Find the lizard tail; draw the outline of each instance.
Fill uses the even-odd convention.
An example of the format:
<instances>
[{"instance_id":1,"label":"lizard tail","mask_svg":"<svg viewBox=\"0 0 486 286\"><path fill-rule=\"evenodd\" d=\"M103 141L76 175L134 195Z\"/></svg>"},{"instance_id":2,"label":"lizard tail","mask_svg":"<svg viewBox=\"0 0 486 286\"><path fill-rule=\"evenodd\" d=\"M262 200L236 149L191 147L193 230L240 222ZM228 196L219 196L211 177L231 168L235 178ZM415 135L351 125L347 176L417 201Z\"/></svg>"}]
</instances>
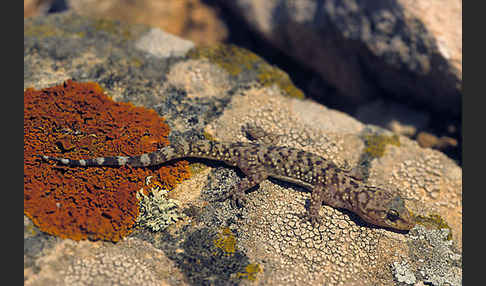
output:
<instances>
[{"instance_id":1,"label":"lizard tail","mask_svg":"<svg viewBox=\"0 0 486 286\"><path fill-rule=\"evenodd\" d=\"M168 146L151 153L144 154L137 156L125 156L103 157L76 160L72 159L51 157L49 156L39 156L43 159L47 161L54 161L63 165L72 166L121 166L128 165L134 167L143 167L157 165L178 158L175 151L173 147Z\"/></svg>"}]
</instances>

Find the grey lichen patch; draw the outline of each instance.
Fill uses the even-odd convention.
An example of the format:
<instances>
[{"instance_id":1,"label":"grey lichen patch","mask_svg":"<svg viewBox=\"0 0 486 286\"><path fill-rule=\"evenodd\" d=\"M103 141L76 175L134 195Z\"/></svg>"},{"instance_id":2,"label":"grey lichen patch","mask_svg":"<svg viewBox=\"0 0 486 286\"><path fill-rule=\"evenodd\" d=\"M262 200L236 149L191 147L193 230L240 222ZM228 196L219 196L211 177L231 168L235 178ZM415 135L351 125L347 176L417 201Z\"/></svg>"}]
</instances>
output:
<instances>
[{"instance_id":1,"label":"grey lichen patch","mask_svg":"<svg viewBox=\"0 0 486 286\"><path fill-rule=\"evenodd\" d=\"M76 13L68 12L61 15L57 14L51 15L48 17L36 17L24 19L24 37L32 37L43 38L52 37L75 38L81 38L86 36L87 32L82 27L90 23L90 19L77 16Z\"/></svg>"},{"instance_id":2,"label":"grey lichen patch","mask_svg":"<svg viewBox=\"0 0 486 286\"><path fill-rule=\"evenodd\" d=\"M25 278L38 273L41 269L36 264L36 260L40 258L52 249L57 244L62 240L57 237L48 235L39 230L28 217L24 215L24 239L23 243L24 247L24 276Z\"/></svg>"},{"instance_id":3,"label":"grey lichen patch","mask_svg":"<svg viewBox=\"0 0 486 286\"><path fill-rule=\"evenodd\" d=\"M420 225L410 231L409 236L410 240L408 243L411 253L411 258L414 262L409 264L406 271L415 273L413 274L418 280L431 285L462 285L462 256L460 252L454 248L452 241L447 239L449 233L449 229L428 230ZM401 275L395 271L395 275Z\"/></svg>"},{"instance_id":4,"label":"grey lichen patch","mask_svg":"<svg viewBox=\"0 0 486 286\"><path fill-rule=\"evenodd\" d=\"M177 264L178 268L185 276L186 280L184 285L213 285L217 286L230 285L249 285L240 282L249 277L240 276L247 271L246 270L251 263L245 253L236 247L232 238L227 241L228 237L232 237L231 230L222 230L228 234L222 241L217 241L222 237L216 233L221 229L211 229L204 227L197 228L185 228L179 235L173 236L166 232L161 232L159 238L156 237L154 243L158 248L162 249L173 262ZM220 242L223 244L229 242L231 252L229 253L218 246ZM173 285L182 285L174 283Z\"/></svg>"},{"instance_id":5,"label":"grey lichen patch","mask_svg":"<svg viewBox=\"0 0 486 286\"><path fill-rule=\"evenodd\" d=\"M184 218L185 214L180 211L178 201L167 197L168 191L152 184L153 187L149 190L148 195L145 195L143 188L136 194L140 202L140 212L136 222L139 226L148 228L155 232L166 229L170 225ZM146 185L149 186L151 177L147 177L146 181Z\"/></svg>"},{"instance_id":6,"label":"grey lichen patch","mask_svg":"<svg viewBox=\"0 0 486 286\"><path fill-rule=\"evenodd\" d=\"M214 171L209 172L208 175L207 181L202 191L202 197L209 201L213 201L217 198L224 194L230 187L238 182L238 177L234 169L227 168L223 167L219 167L214 169ZM222 208L215 210L217 212L224 212L226 216L229 212L229 207L228 209L229 202L223 204ZM223 222L222 220L217 223Z\"/></svg>"},{"instance_id":7,"label":"grey lichen patch","mask_svg":"<svg viewBox=\"0 0 486 286\"><path fill-rule=\"evenodd\" d=\"M397 281L401 283L405 283L407 285L411 285L415 284L416 280L416 278L409 266L409 263L405 261L400 261L402 262L394 262L392 268L393 275L396 277Z\"/></svg>"},{"instance_id":8,"label":"grey lichen patch","mask_svg":"<svg viewBox=\"0 0 486 286\"><path fill-rule=\"evenodd\" d=\"M137 105L144 105L152 109L155 101L154 95L161 87L165 81L165 76L169 66L177 60L173 58L169 59L151 57L147 57L147 53L136 48L135 41L149 29L147 26L127 24L113 20L89 18L69 12L42 17L38 17L24 20L24 87L44 87L45 83L50 85L61 83L65 79L74 79L78 81L94 81L100 84L115 101L129 101ZM173 47L168 40L165 45Z\"/></svg>"},{"instance_id":9,"label":"grey lichen patch","mask_svg":"<svg viewBox=\"0 0 486 286\"><path fill-rule=\"evenodd\" d=\"M24 215L24 239L28 238L33 237L40 233L40 231L28 217Z\"/></svg>"}]
</instances>

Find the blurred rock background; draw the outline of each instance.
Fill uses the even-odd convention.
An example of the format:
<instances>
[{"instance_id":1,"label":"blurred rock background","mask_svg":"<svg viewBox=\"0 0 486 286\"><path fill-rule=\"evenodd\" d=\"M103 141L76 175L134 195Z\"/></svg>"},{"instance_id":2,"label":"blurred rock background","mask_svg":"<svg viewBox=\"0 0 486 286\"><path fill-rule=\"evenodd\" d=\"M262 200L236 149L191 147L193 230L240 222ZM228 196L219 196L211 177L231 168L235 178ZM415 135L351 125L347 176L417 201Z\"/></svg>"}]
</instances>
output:
<instances>
[{"instance_id":1,"label":"blurred rock background","mask_svg":"<svg viewBox=\"0 0 486 286\"><path fill-rule=\"evenodd\" d=\"M270 1L242 0L229 1L217 0L75 0L24 0L24 17L32 17L72 10L84 16L114 19L131 23L140 23L159 28L200 45L214 45L220 43L231 43L249 49L288 73L293 82L309 97L329 107L343 111L363 122L375 124L416 140L423 147L439 149L462 166L461 146L462 142L461 122L462 82L462 2L458 0L430 1L422 0L372 1L296 1L274 0Z\"/></svg>"}]
</instances>

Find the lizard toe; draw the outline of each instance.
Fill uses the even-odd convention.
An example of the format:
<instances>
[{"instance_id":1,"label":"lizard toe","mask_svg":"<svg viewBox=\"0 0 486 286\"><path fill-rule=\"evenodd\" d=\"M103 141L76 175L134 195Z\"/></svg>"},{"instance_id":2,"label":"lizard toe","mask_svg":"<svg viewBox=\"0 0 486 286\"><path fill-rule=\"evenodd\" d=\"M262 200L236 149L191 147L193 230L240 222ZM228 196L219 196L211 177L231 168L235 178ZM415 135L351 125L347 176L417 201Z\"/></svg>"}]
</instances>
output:
<instances>
[{"instance_id":1,"label":"lizard toe","mask_svg":"<svg viewBox=\"0 0 486 286\"><path fill-rule=\"evenodd\" d=\"M246 202L246 198L245 194L241 194L240 192L230 192L228 196L232 197L231 198L231 203L232 207L241 207L245 206Z\"/></svg>"},{"instance_id":2,"label":"lizard toe","mask_svg":"<svg viewBox=\"0 0 486 286\"><path fill-rule=\"evenodd\" d=\"M310 222L312 226L319 226L321 224L322 220L322 218L318 215L310 215L309 218Z\"/></svg>"},{"instance_id":3,"label":"lizard toe","mask_svg":"<svg viewBox=\"0 0 486 286\"><path fill-rule=\"evenodd\" d=\"M224 193L222 194L216 195L214 201L217 201L222 202L226 200L231 197L231 194L229 193Z\"/></svg>"},{"instance_id":4,"label":"lizard toe","mask_svg":"<svg viewBox=\"0 0 486 286\"><path fill-rule=\"evenodd\" d=\"M245 196L243 196L238 198L237 199L237 205L241 207L244 207L246 205L246 201L247 201Z\"/></svg>"}]
</instances>

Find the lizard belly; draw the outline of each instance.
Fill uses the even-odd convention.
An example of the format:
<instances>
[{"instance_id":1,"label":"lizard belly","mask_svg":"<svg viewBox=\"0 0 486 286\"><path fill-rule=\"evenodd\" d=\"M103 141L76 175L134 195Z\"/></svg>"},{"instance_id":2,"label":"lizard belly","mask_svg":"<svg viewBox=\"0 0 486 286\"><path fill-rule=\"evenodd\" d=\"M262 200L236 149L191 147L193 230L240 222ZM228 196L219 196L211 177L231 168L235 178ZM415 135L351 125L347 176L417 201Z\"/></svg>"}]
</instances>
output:
<instances>
[{"instance_id":1,"label":"lizard belly","mask_svg":"<svg viewBox=\"0 0 486 286\"><path fill-rule=\"evenodd\" d=\"M292 183L306 188L309 190L312 190L314 186L311 184L302 180L286 176L282 175L270 174L269 176L276 179Z\"/></svg>"}]
</instances>

